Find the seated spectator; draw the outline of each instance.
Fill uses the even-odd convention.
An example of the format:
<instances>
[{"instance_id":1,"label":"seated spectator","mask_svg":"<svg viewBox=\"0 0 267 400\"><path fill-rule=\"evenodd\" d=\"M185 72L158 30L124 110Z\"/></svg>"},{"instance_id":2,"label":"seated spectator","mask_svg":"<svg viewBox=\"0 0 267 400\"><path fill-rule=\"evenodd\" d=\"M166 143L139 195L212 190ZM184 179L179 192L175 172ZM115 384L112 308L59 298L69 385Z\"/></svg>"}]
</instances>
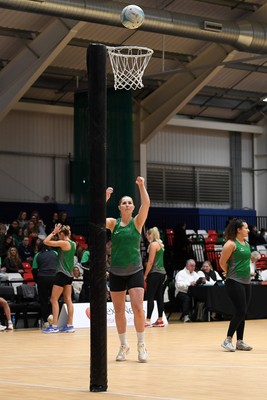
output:
<instances>
[{"instance_id":1,"label":"seated spectator","mask_svg":"<svg viewBox=\"0 0 267 400\"><path fill-rule=\"evenodd\" d=\"M266 229L264 228L262 228L260 229L259 238L261 242L260 244L265 245L267 244L266 237Z\"/></svg>"},{"instance_id":2,"label":"seated spectator","mask_svg":"<svg viewBox=\"0 0 267 400\"><path fill-rule=\"evenodd\" d=\"M44 220L39 219L37 222L38 235L42 240L47 237L46 231L46 227L43 221Z\"/></svg>"},{"instance_id":3,"label":"seated spectator","mask_svg":"<svg viewBox=\"0 0 267 400\"><path fill-rule=\"evenodd\" d=\"M59 219L59 214L56 210L52 215L52 216L51 220L46 223L46 233L47 235L51 233L53 230L55 225L58 223Z\"/></svg>"},{"instance_id":4,"label":"seated spectator","mask_svg":"<svg viewBox=\"0 0 267 400\"><path fill-rule=\"evenodd\" d=\"M22 262L19 256L18 251L16 247L12 246L8 251L7 256L4 261L2 267L2 271L8 273L18 273L23 274L24 272Z\"/></svg>"},{"instance_id":5,"label":"seated spectator","mask_svg":"<svg viewBox=\"0 0 267 400\"><path fill-rule=\"evenodd\" d=\"M6 228L5 224L1 223L0 224L0 258L2 258L5 253L4 248L4 243L6 232Z\"/></svg>"},{"instance_id":6,"label":"seated spectator","mask_svg":"<svg viewBox=\"0 0 267 400\"><path fill-rule=\"evenodd\" d=\"M18 228L13 230L13 234L12 232L11 234L13 238L13 242L16 247L17 247L19 243L23 240L24 234L24 229L20 227L19 226L18 224ZM17 224L19 223L16 220Z\"/></svg>"},{"instance_id":7,"label":"seated spectator","mask_svg":"<svg viewBox=\"0 0 267 400\"><path fill-rule=\"evenodd\" d=\"M73 290L74 300L77 302L79 302L80 295L82 288L83 284L82 277L80 270L78 266L74 266L73 271L73 280L72 284Z\"/></svg>"},{"instance_id":8,"label":"seated spectator","mask_svg":"<svg viewBox=\"0 0 267 400\"><path fill-rule=\"evenodd\" d=\"M6 235L4 239L3 245L1 250L1 256L2 262L3 262L7 255L10 248L14 246L14 241L12 236L10 235Z\"/></svg>"},{"instance_id":9,"label":"seated spectator","mask_svg":"<svg viewBox=\"0 0 267 400\"><path fill-rule=\"evenodd\" d=\"M251 279L255 279L257 277L256 264L257 261L260 260L261 256L259 252L258 251L254 251L251 253L250 264L250 273Z\"/></svg>"},{"instance_id":10,"label":"seated spectator","mask_svg":"<svg viewBox=\"0 0 267 400\"><path fill-rule=\"evenodd\" d=\"M7 302L4 298L0 297L0 307L2 307L7 320L7 327L3 325L0 325L0 331L7 330L13 330L13 325L11 319L11 315L10 308Z\"/></svg>"},{"instance_id":11,"label":"seated spectator","mask_svg":"<svg viewBox=\"0 0 267 400\"><path fill-rule=\"evenodd\" d=\"M7 231L7 235L12 235L10 236L16 235L18 234L19 226L19 224L17 220L13 220L11 224L10 224L8 229Z\"/></svg>"},{"instance_id":12,"label":"seated spectator","mask_svg":"<svg viewBox=\"0 0 267 400\"><path fill-rule=\"evenodd\" d=\"M59 214L59 219L58 223L62 224L63 225L69 225L68 219L68 215L66 211L64 210L62 210Z\"/></svg>"},{"instance_id":13,"label":"seated spectator","mask_svg":"<svg viewBox=\"0 0 267 400\"><path fill-rule=\"evenodd\" d=\"M27 212L25 210L21 210L19 214L17 220L19 224L20 227L24 229L27 227L28 223Z\"/></svg>"},{"instance_id":14,"label":"seated spectator","mask_svg":"<svg viewBox=\"0 0 267 400\"><path fill-rule=\"evenodd\" d=\"M24 232L24 236L29 238L29 242L32 246L33 237L34 238L38 237L38 229L36 221L33 219L31 219L28 224L27 228L25 228Z\"/></svg>"},{"instance_id":15,"label":"seated spectator","mask_svg":"<svg viewBox=\"0 0 267 400\"><path fill-rule=\"evenodd\" d=\"M192 300L189 294L187 293L189 286L196 286L199 276L195 270L196 265L195 260L191 259L186 261L186 267L178 272L175 277L175 296L177 300L181 303L182 309L182 316L184 323L191 322L192 306Z\"/></svg>"},{"instance_id":16,"label":"seated spectator","mask_svg":"<svg viewBox=\"0 0 267 400\"><path fill-rule=\"evenodd\" d=\"M259 233L258 235L257 227L254 225L250 225L249 228L249 232L248 241L250 245L256 247L258 245L262 244L262 238L261 240Z\"/></svg>"},{"instance_id":17,"label":"seated spectator","mask_svg":"<svg viewBox=\"0 0 267 400\"><path fill-rule=\"evenodd\" d=\"M18 246L18 251L20 258L22 262L27 262L31 264L32 264L34 253L32 246L30 244L29 237L25 236L23 239L23 240Z\"/></svg>"},{"instance_id":18,"label":"seated spectator","mask_svg":"<svg viewBox=\"0 0 267 400\"><path fill-rule=\"evenodd\" d=\"M213 270L212 265L210 261L207 260L203 262L201 269L198 273L199 277L202 279L197 282L206 285L213 285L218 281L222 281L222 277L220 276L218 272Z\"/></svg>"},{"instance_id":19,"label":"seated spectator","mask_svg":"<svg viewBox=\"0 0 267 400\"><path fill-rule=\"evenodd\" d=\"M32 240L32 241L31 245L33 249L34 255L38 253L39 252L39 248L42 243L43 240L38 236L37 237L33 237Z\"/></svg>"}]
</instances>

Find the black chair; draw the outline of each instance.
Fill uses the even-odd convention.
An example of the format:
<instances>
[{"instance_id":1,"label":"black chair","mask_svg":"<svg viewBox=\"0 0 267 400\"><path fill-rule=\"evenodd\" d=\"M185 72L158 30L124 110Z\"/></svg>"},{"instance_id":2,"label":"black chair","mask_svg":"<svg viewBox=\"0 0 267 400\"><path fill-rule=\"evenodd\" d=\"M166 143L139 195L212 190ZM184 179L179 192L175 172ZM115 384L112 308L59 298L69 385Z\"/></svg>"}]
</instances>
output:
<instances>
[{"instance_id":1,"label":"black chair","mask_svg":"<svg viewBox=\"0 0 267 400\"><path fill-rule=\"evenodd\" d=\"M30 317L35 317L35 321L34 326L38 327L38 322L41 317L41 307L38 296L37 288L35 285L23 284L17 287L17 305L22 307L23 316L24 322L24 327L27 328L29 327L29 321Z\"/></svg>"},{"instance_id":2,"label":"black chair","mask_svg":"<svg viewBox=\"0 0 267 400\"><path fill-rule=\"evenodd\" d=\"M17 321L19 318L21 311L22 313L22 308L17 303L16 298L15 291L13 286L4 285L0 285L0 297L4 298L8 303L12 314L15 314L15 321L14 325L16 326ZM0 308L0 318L2 323L4 323L6 316L5 316L2 308Z\"/></svg>"},{"instance_id":3,"label":"black chair","mask_svg":"<svg viewBox=\"0 0 267 400\"><path fill-rule=\"evenodd\" d=\"M172 313L177 312L177 314L180 310L180 307L179 302L175 297L175 278L167 278L164 283L163 293L165 293L165 290L167 290L168 296L169 301L164 303L164 312L166 313L167 319L168 321Z\"/></svg>"}]
</instances>

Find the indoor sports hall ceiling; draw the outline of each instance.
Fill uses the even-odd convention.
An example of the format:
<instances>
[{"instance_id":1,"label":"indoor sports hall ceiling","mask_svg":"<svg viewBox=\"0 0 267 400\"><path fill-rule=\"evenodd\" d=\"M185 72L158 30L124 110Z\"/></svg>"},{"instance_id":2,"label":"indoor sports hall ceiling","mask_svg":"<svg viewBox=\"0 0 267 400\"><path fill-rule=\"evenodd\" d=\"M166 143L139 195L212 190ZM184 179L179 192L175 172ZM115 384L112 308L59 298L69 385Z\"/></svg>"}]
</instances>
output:
<instances>
[{"instance_id":1,"label":"indoor sports hall ceiling","mask_svg":"<svg viewBox=\"0 0 267 400\"><path fill-rule=\"evenodd\" d=\"M152 98L152 102L171 100L168 112L168 117L178 114L186 117L208 119L247 124L257 124L267 116L267 104L262 100L267 94L267 7L266 0L136 0L136 2L123 1L51 0L0 0L0 121L12 109L18 107L18 103L31 104L38 104L41 110L44 105L73 107L74 92L87 90L86 50L90 43L100 43L109 46L146 46L155 51L145 72L143 89L136 90L133 94L136 102L149 106L147 99ZM146 16L144 24L138 30L128 30L120 24L120 11L124 6L134 3L143 8ZM113 86L113 75L108 61L107 80L109 86Z\"/></svg>"}]
</instances>

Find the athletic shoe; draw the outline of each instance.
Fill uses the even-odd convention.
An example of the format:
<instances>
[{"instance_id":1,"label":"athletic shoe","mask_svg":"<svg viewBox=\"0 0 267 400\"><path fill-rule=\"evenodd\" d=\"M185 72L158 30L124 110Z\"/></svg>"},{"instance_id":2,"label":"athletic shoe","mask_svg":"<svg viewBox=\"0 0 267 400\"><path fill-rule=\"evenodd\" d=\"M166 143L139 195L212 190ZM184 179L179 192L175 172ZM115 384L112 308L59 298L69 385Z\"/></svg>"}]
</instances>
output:
<instances>
[{"instance_id":1,"label":"athletic shoe","mask_svg":"<svg viewBox=\"0 0 267 400\"><path fill-rule=\"evenodd\" d=\"M75 332L74 326L72 325L65 325L64 327L60 329L60 332L63 333L71 333Z\"/></svg>"},{"instance_id":2,"label":"athletic shoe","mask_svg":"<svg viewBox=\"0 0 267 400\"><path fill-rule=\"evenodd\" d=\"M6 330L6 326L0 325L0 331L2 331Z\"/></svg>"},{"instance_id":3,"label":"athletic shoe","mask_svg":"<svg viewBox=\"0 0 267 400\"><path fill-rule=\"evenodd\" d=\"M152 326L151 322L145 322L145 328L151 328Z\"/></svg>"},{"instance_id":4,"label":"athletic shoe","mask_svg":"<svg viewBox=\"0 0 267 400\"><path fill-rule=\"evenodd\" d=\"M232 343L232 340L230 339L225 339L223 343L221 345L225 350L231 352L235 352L235 349Z\"/></svg>"},{"instance_id":5,"label":"athletic shoe","mask_svg":"<svg viewBox=\"0 0 267 400\"><path fill-rule=\"evenodd\" d=\"M138 344L137 348L138 354L138 361L143 363L147 362L148 354L147 356L147 351L145 347L145 345L143 342L142 344Z\"/></svg>"},{"instance_id":6,"label":"athletic shoe","mask_svg":"<svg viewBox=\"0 0 267 400\"><path fill-rule=\"evenodd\" d=\"M162 319L160 322L158 319L156 322L151 325L154 327L164 327L165 325L165 324Z\"/></svg>"},{"instance_id":7,"label":"athletic shoe","mask_svg":"<svg viewBox=\"0 0 267 400\"><path fill-rule=\"evenodd\" d=\"M125 361L126 359L126 355L130 352L130 348L126 345L121 345L118 353L116 357L116 361Z\"/></svg>"},{"instance_id":8,"label":"athletic shoe","mask_svg":"<svg viewBox=\"0 0 267 400\"><path fill-rule=\"evenodd\" d=\"M236 344L236 350L238 350L249 351L253 349L252 347L245 343L241 340L238 340Z\"/></svg>"},{"instance_id":9,"label":"athletic shoe","mask_svg":"<svg viewBox=\"0 0 267 400\"><path fill-rule=\"evenodd\" d=\"M49 325L49 327L45 329L42 330L43 333L49 333L47 334L54 333L58 333L59 331L58 327L57 326Z\"/></svg>"},{"instance_id":10,"label":"athletic shoe","mask_svg":"<svg viewBox=\"0 0 267 400\"><path fill-rule=\"evenodd\" d=\"M13 329L13 324L14 323L10 322L8 324L7 330L13 330L14 328Z\"/></svg>"},{"instance_id":11,"label":"athletic shoe","mask_svg":"<svg viewBox=\"0 0 267 400\"><path fill-rule=\"evenodd\" d=\"M183 320L185 324L186 323L191 322L191 320L189 316L190 315L185 315Z\"/></svg>"},{"instance_id":12,"label":"athletic shoe","mask_svg":"<svg viewBox=\"0 0 267 400\"><path fill-rule=\"evenodd\" d=\"M53 324L53 316L54 315L50 314L47 319L48 324L51 325Z\"/></svg>"}]
</instances>

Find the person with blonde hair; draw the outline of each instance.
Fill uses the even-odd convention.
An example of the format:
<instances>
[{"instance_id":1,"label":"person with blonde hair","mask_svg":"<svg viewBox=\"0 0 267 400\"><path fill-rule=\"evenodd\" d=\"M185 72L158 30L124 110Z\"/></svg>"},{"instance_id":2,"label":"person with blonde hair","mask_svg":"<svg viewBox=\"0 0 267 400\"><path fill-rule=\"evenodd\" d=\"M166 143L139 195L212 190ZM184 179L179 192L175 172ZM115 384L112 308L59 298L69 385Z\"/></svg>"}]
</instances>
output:
<instances>
[{"instance_id":1,"label":"person with blonde hair","mask_svg":"<svg viewBox=\"0 0 267 400\"><path fill-rule=\"evenodd\" d=\"M73 317L74 309L72 301L72 284L73 278L74 258L76 250L76 243L70 240L71 232L70 227L66 225L56 224L52 233L51 233L44 239L43 243L48 246L57 248L59 264L52 290L50 301L52 306L53 322L48 328L43 330L44 333L55 333L59 332L58 324L59 308L58 300L63 293L64 302L67 306L68 314L68 320L67 325L62 328L60 332L70 333L75 332L73 324ZM58 240L53 239L55 235L58 235Z\"/></svg>"},{"instance_id":2,"label":"person with blonde hair","mask_svg":"<svg viewBox=\"0 0 267 400\"><path fill-rule=\"evenodd\" d=\"M163 290L163 284L165 279L166 273L164 266L164 245L160 237L160 233L157 227L153 227L147 231L146 236L149 242L148 251L149 257L146 266L144 277L146 284L147 310L147 314L146 318L145 327L164 327L164 322L162 317L164 309ZM153 312L154 306L154 300L156 301L158 310L158 316L157 320L153 323L151 323L151 317Z\"/></svg>"},{"instance_id":3,"label":"person with blonde hair","mask_svg":"<svg viewBox=\"0 0 267 400\"><path fill-rule=\"evenodd\" d=\"M120 348L115 361L125 361L130 349L127 339L126 332L125 299L127 290L130 297L134 318L134 322L137 338L137 344L138 358L139 362L147 362L147 352L144 340L145 319L143 309L144 287L144 274L140 248L141 232L144 224L147 217L150 204L150 200L145 186L143 177L137 177L136 182L138 186L141 199L141 205L136 216L132 217L135 208L133 200L130 196L124 196L120 199L118 208L121 216L117 219L113 218L106 218L106 228L111 231L111 239L112 243L109 282L111 296L114 307L116 325L120 341ZM106 191L106 201L108 201L114 189L110 187Z\"/></svg>"}]
</instances>

